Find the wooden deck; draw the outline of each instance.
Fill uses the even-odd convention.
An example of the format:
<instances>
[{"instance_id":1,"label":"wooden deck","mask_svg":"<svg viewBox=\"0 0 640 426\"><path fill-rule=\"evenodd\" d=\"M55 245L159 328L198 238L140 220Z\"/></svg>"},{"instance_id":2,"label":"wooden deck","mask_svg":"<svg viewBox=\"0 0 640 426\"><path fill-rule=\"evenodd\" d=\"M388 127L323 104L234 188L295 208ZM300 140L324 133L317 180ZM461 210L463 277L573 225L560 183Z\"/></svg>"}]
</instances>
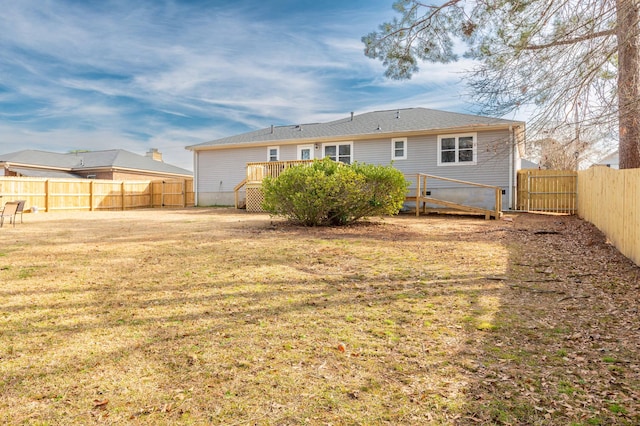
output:
<instances>
[{"instance_id":1,"label":"wooden deck","mask_svg":"<svg viewBox=\"0 0 640 426\"><path fill-rule=\"evenodd\" d=\"M406 196L406 201L415 202L416 206L416 216L419 216L421 212L425 214L434 212L443 213L457 213L483 216L488 219L501 217L502 195L502 188L498 187L419 173L415 177L416 181L415 194ZM277 177L285 170L291 167L312 163L314 160L297 160L293 161L255 162L247 163L247 177L234 188L235 198L235 208L241 208L246 207L247 211L262 212L261 205L263 200L261 190L262 180L266 177ZM428 179L444 181L468 187L485 188L495 191L495 206L493 210L435 198L427 194L427 183ZM246 201L241 200L239 193L244 188L246 192ZM439 208L427 207L428 204L440 206Z\"/></svg>"},{"instance_id":2,"label":"wooden deck","mask_svg":"<svg viewBox=\"0 0 640 426\"><path fill-rule=\"evenodd\" d=\"M313 160L293 160L291 161L253 162L247 163L247 177L234 187L235 205L235 209L245 208L249 211L257 212L262 211L261 206L263 200L261 191L259 190L265 177L269 177L276 178L285 170L291 167L301 165L313 163ZM244 201L240 199L240 192L244 187L248 196Z\"/></svg>"}]
</instances>

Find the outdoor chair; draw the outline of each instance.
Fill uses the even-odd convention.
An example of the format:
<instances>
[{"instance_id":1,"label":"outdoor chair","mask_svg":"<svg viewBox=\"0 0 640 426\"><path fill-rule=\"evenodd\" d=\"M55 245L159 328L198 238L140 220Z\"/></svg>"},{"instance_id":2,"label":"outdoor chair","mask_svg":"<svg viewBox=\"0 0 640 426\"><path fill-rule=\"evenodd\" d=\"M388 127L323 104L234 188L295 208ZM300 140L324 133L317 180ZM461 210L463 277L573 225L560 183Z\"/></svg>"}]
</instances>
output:
<instances>
[{"instance_id":1,"label":"outdoor chair","mask_svg":"<svg viewBox=\"0 0 640 426\"><path fill-rule=\"evenodd\" d=\"M16 213L18 208L19 202L14 201L5 203L4 207L0 215L0 227L2 227L6 216L8 218L15 228L15 221Z\"/></svg>"},{"instance_id":2,"label":"outdoor chair","mask_svg":"<svg viewBox=\"0 0 640 426\"><path fill-rule=\"evenodd\" d=\"M14 219L15 220L16 219L18 214L20 214L21 218L21 223L23 223L23 213L26 200L18 200L18 205Z\"/></svg>"}]
</instances>

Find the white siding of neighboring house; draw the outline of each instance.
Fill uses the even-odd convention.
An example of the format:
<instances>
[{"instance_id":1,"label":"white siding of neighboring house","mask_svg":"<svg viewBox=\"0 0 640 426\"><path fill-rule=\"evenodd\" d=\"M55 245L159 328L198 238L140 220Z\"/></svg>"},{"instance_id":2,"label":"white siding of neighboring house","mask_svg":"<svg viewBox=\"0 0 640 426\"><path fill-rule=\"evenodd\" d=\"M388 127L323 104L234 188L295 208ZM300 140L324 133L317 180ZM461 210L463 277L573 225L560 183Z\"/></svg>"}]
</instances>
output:
<instances>
[{"instance_id":1,"label":"white siding of neighboring house","mask_svg":"<svg viewBox=\"0 0 640 426\"><path fill-rule=\"evenodd\" d=\"M610 154L598 162L597 165L599 165L609 167L615 169L619 169L619 155L617 151L611 154Z\"/></svg>"},{"instance_id":2,"label":"white siding of neighboring house","mask_svg":"<svg viewBox=\"0 0 640 426\"><path fill-rule=\"evenodd\" d=\"M509 175L510 135L508 131L477 132L477 165L459 165L437 166L437 135L409 137L407 141L407 160L393 160L393 166L403 172L412 183L414 189L416 173L423 173L489 185L499 186L509 193ZM246 162L268 161L267 146L248 148L235 148L223 150L200 151L197 156L197 179L198 205L233 205L234 200L233 188L246 177ZM429 180L429 188L433 188L432 197L461 202L469 202L480 207L493 208L494 193L490 190L462 188L455 184ZM392 163L391 150L391 138L354 141L352 156L354 161L372 164L388 165ZM279 157L280 161L297 159L297 144L279 145ZM321 149L314 149L314 158L320 158L322 144L317 144ZM503 209L508 209L508 195L503 197Z\"/></svg>"}]
</instances>

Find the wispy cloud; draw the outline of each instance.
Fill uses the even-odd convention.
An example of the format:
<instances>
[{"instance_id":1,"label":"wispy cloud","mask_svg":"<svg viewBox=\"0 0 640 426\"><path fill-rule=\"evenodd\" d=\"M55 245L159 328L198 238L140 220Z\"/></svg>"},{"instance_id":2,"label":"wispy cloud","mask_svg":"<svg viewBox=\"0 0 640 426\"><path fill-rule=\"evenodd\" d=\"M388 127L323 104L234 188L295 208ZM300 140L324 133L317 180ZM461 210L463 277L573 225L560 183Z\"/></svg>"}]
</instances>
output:
<instances>
[{"instance_id":1,"label":"wispy cloud","mask_svg":"<svg viewBox=\"0 0 640 426\"><path fill-rule=\"evenodd\" d=\"M382 65L364 56L360 37L391 16L390 0L368 0L314 2L293 0L217 2L166 0L80 2L68 0L1 0L0 29L0 51L0 152L10 152L19 147L54 150L123 148L142 153L152 146L165 152L165 161L190 169L192 158L185 146L273 124L285 124L327 120L344 116L350 111L363 112L374 109L414 106L454 109L463 104L457 96L459 76L448 66L433 66L410 81L398 82L384 79Z\"/></svg>"}]
</instances>

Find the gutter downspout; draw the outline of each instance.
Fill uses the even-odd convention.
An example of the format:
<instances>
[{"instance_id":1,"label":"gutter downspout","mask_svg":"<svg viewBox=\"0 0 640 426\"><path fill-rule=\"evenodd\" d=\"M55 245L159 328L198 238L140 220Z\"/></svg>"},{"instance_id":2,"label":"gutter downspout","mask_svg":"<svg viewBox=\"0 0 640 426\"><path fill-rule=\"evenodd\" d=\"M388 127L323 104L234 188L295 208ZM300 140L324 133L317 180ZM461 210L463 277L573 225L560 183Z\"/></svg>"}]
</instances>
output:
<instances>
[{"instance_id":1,"label":"gutter downspout","mask_svg":"<svg viewBox=\"0 0 640 426\"><path fill-rule=\"evenodd\" d=\"M515 143L514 130L512 125L509 125L509 138L510 136L509 153L509 205L512 210L515 210L515 205L513 204L514 196L514 191L515 159L515 149L514 145Z\"/></svg>"},{"instance_id":2,"label":"gutter downspout","mask_svg":"<svg viewBox=\"0 0 640 426\"><path fill-rule=\"evenodd\" d=\"M198 190L198 157L198 151L194 149L193 153L194 171L194 206L196 207L199 205L198 200L199 191Z\"/></svg>"}]
</instances>

